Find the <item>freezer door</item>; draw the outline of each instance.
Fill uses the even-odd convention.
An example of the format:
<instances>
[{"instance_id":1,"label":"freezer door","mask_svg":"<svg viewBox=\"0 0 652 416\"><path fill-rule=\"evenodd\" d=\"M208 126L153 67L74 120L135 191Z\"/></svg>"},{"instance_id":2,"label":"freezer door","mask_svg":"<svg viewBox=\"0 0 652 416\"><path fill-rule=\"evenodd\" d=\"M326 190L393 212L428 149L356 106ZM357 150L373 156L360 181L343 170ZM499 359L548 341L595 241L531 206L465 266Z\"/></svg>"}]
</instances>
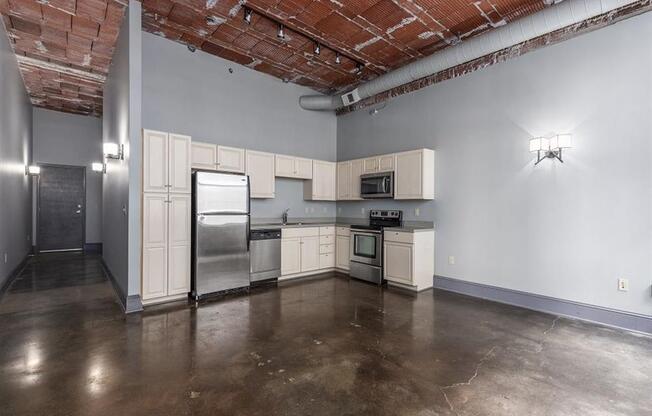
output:
<instances>
[{"instance_id":1,"label":"freezer door","mask_svg":"<svg viewBox=\"0 0 652 416\"><path fill-rule=\"evenodd\" d=\"M197 297L216 292L249 286L250 261L249 244L249 215L203 215L199 214L196 218L196 232L195 237L196 253L194 269L193 295Z\"/></svg>"},{"instance_id":2,"label":"freezer door","mask_svg":"<svg viewBox=\"0 0 652 416\"><path fill-rule=\"evenodd\" d=\"M195 187L196 209L196 214L249 214L249 181L248 177L243 175L225 174L209 172L197 172L195 175Z\"/></svg>"}]
</instances>

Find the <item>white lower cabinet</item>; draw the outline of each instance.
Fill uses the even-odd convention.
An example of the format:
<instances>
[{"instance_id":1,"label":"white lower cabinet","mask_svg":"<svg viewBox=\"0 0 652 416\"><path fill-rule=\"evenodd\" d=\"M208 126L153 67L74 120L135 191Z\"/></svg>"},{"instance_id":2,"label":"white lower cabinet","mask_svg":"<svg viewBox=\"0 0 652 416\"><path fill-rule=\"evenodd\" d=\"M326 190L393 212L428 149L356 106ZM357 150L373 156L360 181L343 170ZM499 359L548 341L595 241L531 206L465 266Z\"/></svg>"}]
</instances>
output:
<instances>
[{"instance_id":1,"label":"white lower cabinet","mask_svg":"<svg viewBox=\"0 0 652 416\"><path fill-rule=\"evenodd\" d=\"M191 196L186 194L151 193L143 195L143 248L142 281L141 294L144 303L162 301L169 297L184 295L190 291L190 269L191 229L190 223L191 209Z\"/></svg>"},{"instance_id":2,"label":"white lower cabinet","mask_svg":"<svg viewBox=\"0 0 652 416\"><path fill-rule=\"evenodd\" d=\"M320 245L318 236L312 236L308 237L301 237L301 272L303 273L318 270L320 269L320 255L319 251Z\"/></svg>"},{"instance_id":3,"label":"white lower cabinet","mask_svg":"<svg viewBox=\"0 0 652 416\"><path fill-rule=\"evenodd\" d=\"M322 227L288 228L282 230L281 251L281 279L288 276L309 274L313 272L335 268L336 258L335 235L335 226L324 226Z\"/></svg>"},{"instance_id":4,"label":"white lower cabinet","mask_svg":"<svg viewBox=\"0 0 652 416\"><path fill-rule=\"evenodd\" d=\"M338 235L336 238L336 266L338 269L349 270L350 256L350 237Z\"/></svg>"},{"instance_id":5,"label":"white lower cabinet","mask_svg":"<svg viewBox=\"0 0 652 416\"><path fill-rule=\"evenodd\" d=\"M384 251L383 262L384 278L391 284L417 291L424 290L433 287L434 267L434 231L421 231L412 233L408 232L384 231Z\"/></svg>"},{"instance_id":6,"label":"white lower cabinet","mask_svg":"<svg viewBox=\"0 0 652 416\"><path fill-rule=\"evenodd\" d=\"M281 272L282 276L296 274L301 272L301 238L282 238L281 245Z\"/></svg>"}]
</instances>

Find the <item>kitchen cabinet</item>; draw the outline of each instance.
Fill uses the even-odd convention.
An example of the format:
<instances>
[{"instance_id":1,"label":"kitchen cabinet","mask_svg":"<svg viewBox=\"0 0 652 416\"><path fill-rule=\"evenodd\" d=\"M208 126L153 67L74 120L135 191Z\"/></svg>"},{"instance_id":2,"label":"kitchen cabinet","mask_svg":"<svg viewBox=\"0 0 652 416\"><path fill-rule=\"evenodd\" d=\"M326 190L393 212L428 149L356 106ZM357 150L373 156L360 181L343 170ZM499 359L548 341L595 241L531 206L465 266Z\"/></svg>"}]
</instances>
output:
<instances>
[{"instance_id":1,"label":"kitchen cabinet","mask_svg":"<svg viewBox=\"0 0 652 416\"><path fill-rule=\"evenodd\" d=\"M351 163L351 181L350 200L361 200L361 192L360 185L361 187L360 177L363 173L363 160L352 160Z\"/></svg>"},{"instance_id":2,"label":"kitchen cabinet","mask_svg":"<svg viewBox=\"0 0 652 416\"><path fill-rule=\"evenodd\" d=\"M370 158L364 159L363 164L363 173L365 174L378 172L379 170L379 163L378 165L379 160L377 157L374 157Z\"/></svg>"},{"instance_id":3,"label":"kitchen cabinet","mask_svg":"<svg viewBox=\"0 0 652 416\"><path fill-rule=\"evenodd\" d=\"M363 160L363 172L364 174L380 172L393 171L395 168L395 155L392 154L388 155L384 155L367 158Z\"/></svg>"},{"instance_id":4,"label":"kitchen cabinet","mask_svg":"<svg viewBox=\"0 0 652 416\"><path fill-rule=\"evenodd\" d=\"M282 276L286 276L300 273L304 273L319 270L320 266L320 232L319 227L307 227L305 228L286 228L282 230L281 251L281 272Z\"/></svg>"},{"instance_id":5,"label":"kitchen cabinet","mask_svg":"<svg viewBox=\"0 0 652 416\"><path fill-rule=\"evenodd\" d=\"M352 183L351 174L352 162L341 162L337 164L337 200L351 200L351 193Z\"/></svg>"},{"instance_id":6,"label":"kitchen cabinet","mask_svg":"<svg viewBox=\"0 0 652 416\"><path fill-rule=\"evenodd\" d=\"M319 237L315 236L308 237L301 237L301 272L303 273L318 270L320 269L320 255L319 250L320 248Z\"/></svg>"},{"instance_id":7,"label":"kitchen cabinet","mask_svg":"<svg viewBox=\"0 0 652 416\"><path fill-rule=\"evenodd\" d=\"M350 227L337 227L336 232L336 263L335 267L339 269L345 270L349 270L350 254Z\"/></svg>"},{"instance_id":8,"label":"kitchen cabinet","mask_svg":"<svg viewBox=\"0 0 652 416\"><path fill-rule=\"evenodd\" d=\"M217 145L217 170L221 172L245 173L245 149Z\"/></svg>"},{"instance_id":9,"label":"kitchen cabinet","mask_svg":"<svg viewBox=\"0 0 652 416\"><path fill-rule=\"evenodd\" d=\"M301 273L301 238L297 237L298 238L282 238L281 245L281 273L283 276Z\"/></svg>"},{"instance_id":10,"label":"kitchen cabinet","mask_svg":"<svg viewBox=\"0 0 652 416\"><path fill-rule=\"evenodd\" d=\"M217 166L217 145L213 144L192 141L192 168L206 170L215 170Z\"/></svg>"},{"instance_id":11,"label":"kitchen cabinet","mask_svg":"<svg viewBox=\"0 0 652 416\"><path fill-rule=\"evenodd\" d=\"M144 303L180 295L186 295L190 290L190 256L191 244L190 240L191 230L190 220L191 210L191 196L187 194L155 193L146 193L143 197L143 232L142 298Z\"/></svg>"},{"instance_id":12,"label":"kitchen cabinet","mask_svg":"<svg viewBox=\"0 0 652 416\"><path fill-rule=\"evenodd\" d=\"M275 197L275 154L246 150L246 172L250 179L250 188L251 198L258 198L262 199Z\"/></svg>"},{"instance_id":13,"label":"kitchen cabinet","mask_svg":"<svg viewBox=\"0 0 652 416\"><path fill-rule=\"evenodd\" d=\"M383 268L384 278L391 284L412 290L419 291L432 287L434 272L434 231L430 230L414 232L415 233L386 230L384 234L384 245Z\"/></svg>"},{"instance_id":14,"label":"kitchen cabinet","mask_svg":"<svg viewBox=\"0 0 652 416\"><path fill-rule=\"evenodd\" d=\"M304 200L325 201L336 201L337 187L337 164L333 162L320 161L314 160L313 163L313 171L312 180L304 182Z\"/></svg>"},{"instance_id":15,"label":"kitchen cabinet","mask_svg":"<svg viewBox=\"0 0 652 416\"><path fill-rule=\"evenodd\" d=\"M275 175L278 177L284 177L298 179L304 179L308 180L313 178L313 161L310 159L300 158L291 156L279 155L275 155Z\"/></svg>"},{"instance_id":16,"label":"kitchen cabinet","mask_svg":"<svg viewBox=\"0 0 652 416\"><path fill-rule=\"evenodd\" d=\"M320 254L319 269L331 269L335 267L335 255L336 257L335 248L335 226L325 226L320 228Z\"/></svg>"},{"instance_id":17,"label":"kitchen cabinet","mask_svg":"<svg viewBox=\"0 0 652 416\"><path fill-rule=\"evenodd\" d=\"M148 130L143 130L143 192L164 192L191 193L190 171L191 163L191 137Z\"/></svg>"},{"instance_id":18,"label":"kitchen cabinet","mask_svg":"<svg viewBox=\"0 0 652 416\"><path fill-rule=\"evenodd\" d=\"M435 155L433 150L427 149L418 150L400 153L396 155L395 184L395 199L411 199L430 200L434 199L434 173Z\"/></svg>"}]
</instances>

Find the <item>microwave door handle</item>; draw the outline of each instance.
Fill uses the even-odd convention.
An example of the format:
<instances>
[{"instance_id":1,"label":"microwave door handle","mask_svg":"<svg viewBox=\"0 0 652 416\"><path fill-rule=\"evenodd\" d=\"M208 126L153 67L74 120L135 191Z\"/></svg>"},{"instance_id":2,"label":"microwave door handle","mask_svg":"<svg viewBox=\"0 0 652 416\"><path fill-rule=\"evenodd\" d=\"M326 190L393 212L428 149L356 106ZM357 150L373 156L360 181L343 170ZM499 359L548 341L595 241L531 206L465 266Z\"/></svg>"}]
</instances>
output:
<instances>
[{"instance_id":1,"label":"microwave door handle","mask_svg":"<svg viewBox=\"0 0 652 416\"><path fill-rule=\"evenodd\" d=\"M388 194L389 193L390 183L391 180L390 179L387 175L383 180L383 192L384 194Z\"/></svg>"}]
</instances>

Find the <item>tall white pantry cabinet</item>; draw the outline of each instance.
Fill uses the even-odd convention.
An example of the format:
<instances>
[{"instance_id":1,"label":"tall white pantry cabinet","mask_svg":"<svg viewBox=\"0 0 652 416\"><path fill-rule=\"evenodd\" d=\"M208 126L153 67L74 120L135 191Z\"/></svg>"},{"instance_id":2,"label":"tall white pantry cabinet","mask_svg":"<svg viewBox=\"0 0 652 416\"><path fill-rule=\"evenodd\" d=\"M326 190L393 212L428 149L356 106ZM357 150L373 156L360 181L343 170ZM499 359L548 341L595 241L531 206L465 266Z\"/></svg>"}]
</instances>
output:
<instances>
[{"instance_id":1,"label":"tall white pantry cabinet","mask_svg":"<svg viewBox=\"0 0 652 416\"><path fill-rule=\"evenodd\" d=\"M143 219L142 242L142 284L141 291L143 304L151 304L185 297L190 290L191 248L191 137L149 130L143 130L143 198L142 211Z\"/></svg>"}]
</instances>

